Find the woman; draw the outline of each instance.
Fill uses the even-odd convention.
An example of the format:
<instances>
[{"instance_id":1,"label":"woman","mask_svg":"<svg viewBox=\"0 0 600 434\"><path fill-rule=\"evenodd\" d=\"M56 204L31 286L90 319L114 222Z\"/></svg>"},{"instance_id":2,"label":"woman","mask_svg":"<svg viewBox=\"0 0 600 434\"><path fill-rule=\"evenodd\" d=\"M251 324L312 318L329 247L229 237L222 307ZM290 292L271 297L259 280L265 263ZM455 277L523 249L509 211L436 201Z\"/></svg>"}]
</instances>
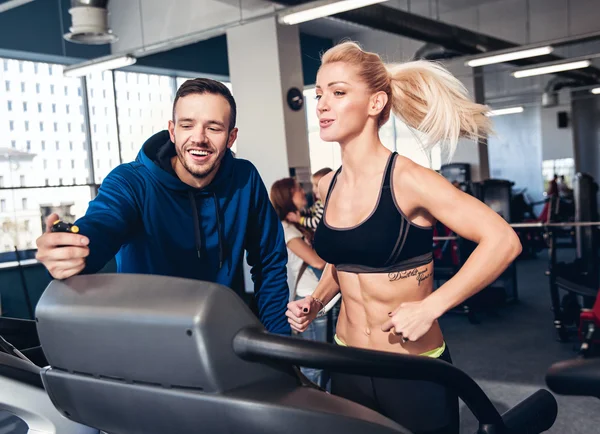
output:
<instances>
[{"instance_id":1,"label":"woman","mask_svg":"<svg viewBox=\"0 0 600 434\"><path fill-rule=\"evenodd\" d=\"M285 178L275 182L271 188L270 196L272 204L282 223L288 255L288 283L290 290L290 300L301 300L312 294L317 286L319 281L311 267L321 271L325 266L325 261L318 256L309 244L312 239L311 233L297 223L289 221L286 217L290 215L294 215L300 210L305 208L307 204L306 196L301 186L293 178ZM316 341L327 342L327 317L323 316L313 321L301 334L303 338ZM317 385L322 386L322 371L308 368L302 368L302 372Z\"/></svg>"},{"instance_id":2,"label":"woman","mask_svg":"<svg viewBox=\"0 0 600 434\"><path fill-rule=\"evenodd\" d=\"M389 118L391 110L409 126L421 132L426 148L440 142L452 154L460 137L474 138L491 130L485 107L471 102L460 82L439 65L420 60L386 67L377 54L365 52L356 44L347 41L325 52L317 78L318 113L321 140L340 143L342 166L338 171L323 178L319 186L321 195L326 198L324 216L316 231L314 243L317 254L328 263L320 283L312 295L290 303L286 314L293 329L302 332L338 291L342 292L342 304L336 331L336 344L361 348L433 357L452 362L437 320L445 313L493 282L521 252L518 236L503 219L481 202L457 189L438 174L386 149L378 138L378 130ZM444 389L431 383L382 379L333 374L332 392L377 410L415 433L458 433L458 399ZM477 243L477 248L455 276L433 292L432 226L438 220L455 233Z\"/></svg>"}]
</instances>

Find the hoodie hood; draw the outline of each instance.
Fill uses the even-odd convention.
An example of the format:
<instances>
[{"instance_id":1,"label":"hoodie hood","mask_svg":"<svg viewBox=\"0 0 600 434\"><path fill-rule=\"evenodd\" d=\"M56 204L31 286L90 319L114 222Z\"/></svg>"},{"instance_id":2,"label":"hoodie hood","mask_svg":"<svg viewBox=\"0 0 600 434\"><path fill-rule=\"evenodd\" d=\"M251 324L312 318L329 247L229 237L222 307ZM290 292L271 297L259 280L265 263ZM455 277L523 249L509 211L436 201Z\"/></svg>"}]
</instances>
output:
<instances>
[{"instance_id":1,"label":"hoodie hood","mask_svg":"<svg viewBox=\"0 0 600 434\"><path fill-rule=\"evenodd\" d=\"M233 171L234 157L229 149L226 150L217 173L215 177L211 183L202 189L195 188L186 184L176 176L174 176L174 172L170 172L161 167L160 161L167 156L175 155L175 145L170 139L169 130L164 130L155 134L146 141L137 156L135 161L144 165L155 179L166 187L172 190L204 192L217 192L230 181L233 175Z\"/></svg>"},{"instance_id":2,"label":"hoodie hood","mask_svg":"<svg viewBox=\"0 0 600 434\"><path fill-rule=\"evenodd\" d=\"M201 219L197 201L211 197L214 207L218 233L219 255L219 269L223 266L225 258L225 251L222 221L223 217L219 205L218 194L226 191L225 187L233 175L234 158L229 148L225 153L217 173L212 182L205 187L200 189L190 186L179 179L173 170L169 171L162 167L170 163L165 160L176 154L174 145L167 130L163 130L149 138L144 144L135 161L143 164L154 178L168 189L187 194L192 209L194 225L194 234L198 258L201 260L205 237L202 231Z\"/></svg>"}]
</instances>

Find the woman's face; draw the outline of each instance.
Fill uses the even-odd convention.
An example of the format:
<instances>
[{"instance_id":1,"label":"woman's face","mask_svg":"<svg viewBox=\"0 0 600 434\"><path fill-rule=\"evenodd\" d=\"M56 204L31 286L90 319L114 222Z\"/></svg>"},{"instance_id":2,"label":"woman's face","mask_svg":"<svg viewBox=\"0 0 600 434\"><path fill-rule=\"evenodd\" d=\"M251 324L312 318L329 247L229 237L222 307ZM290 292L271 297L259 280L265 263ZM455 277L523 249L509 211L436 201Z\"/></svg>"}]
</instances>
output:
<instances>
[{"instance_id":1,"label":"woman's face","mask_svg":"<svg viewBox=\"0 0 600 434\"><path fill-rule=\"evenodd\" d=\"M307 201L305 193L302 187L298 184L296 184L293 191L292 192L292 200L297 209L300 210L305 208L307 204Z\"/></svg>"},{"instance_id":2,"label":"woman's face","mask_svg":"<svg viewBox=\"0 0 600 434\"><path fill-rule=\"evenodd\" d=\"M317 114L320 124L320 138L327 142L345 142L360 134L364 129L370 114L369 110L372 93L358 75L357 67L341 62L322 65L317 75L316 96L318 100L317 109Z\"/></svg>"}]
</instances>

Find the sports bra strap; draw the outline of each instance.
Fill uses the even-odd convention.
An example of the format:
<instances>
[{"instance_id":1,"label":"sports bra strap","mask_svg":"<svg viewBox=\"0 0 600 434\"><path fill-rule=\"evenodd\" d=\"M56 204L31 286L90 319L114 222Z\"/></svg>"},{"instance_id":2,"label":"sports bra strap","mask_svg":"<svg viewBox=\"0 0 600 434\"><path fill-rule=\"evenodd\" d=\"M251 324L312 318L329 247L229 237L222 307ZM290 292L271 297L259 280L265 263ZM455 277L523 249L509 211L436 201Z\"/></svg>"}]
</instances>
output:
<instances>
[{"instance_id":1,"label":"sports bra strap","mask_svg":"<svg viewBox=\"0 0 600 434\"><path fill-rule=\"evenodd\" d=\"M393 166L393 163L398 153L394 151L390 156L388 161L387 163L384 181L383 183L383 187L390 187L391 183L391 178Z\"/></svg>"},{"instance_id":2,"label":"sports bra strap","mask_svg":"<svg viewBox=\"0 0 600 434\"><path fill-rule=\"evenodd\" d=\"M342 166L341 165L335 173L330 184L327 194L326 198L325 203L327 203L333 190L334 186L336 182L337 177L341 171L342 170Z\"/></svg>"}]
</instances>

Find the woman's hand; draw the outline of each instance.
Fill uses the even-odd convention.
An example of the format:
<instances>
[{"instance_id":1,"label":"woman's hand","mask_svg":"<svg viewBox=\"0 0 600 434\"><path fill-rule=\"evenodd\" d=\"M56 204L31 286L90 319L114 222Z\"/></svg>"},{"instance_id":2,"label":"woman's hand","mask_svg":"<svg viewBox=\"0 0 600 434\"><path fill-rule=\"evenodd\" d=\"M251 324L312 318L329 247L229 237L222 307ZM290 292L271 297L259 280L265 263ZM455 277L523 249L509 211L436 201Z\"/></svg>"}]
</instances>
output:
<instances>
[{"instance_id":1,"label":"woman's hand","mask_svg":"<svg viewBox=\"0 0 600 434\"><path fill-rule=\"evenodd\" d=\"M309 325L316 317L319 312L324 307L311 296L308 296L303 299L291 302L287 304L288 309L286 312L286 316L288 317L288 321L293 329L301 333L305 331Z\"/></svg>"},{"instance_id":2,"label":"woman's hand","mask_svg":"<svg viewBox=\"0 0 600 434\"><path fill-rule=\"evenodd\" d=\"M289 212L286 217L286 220L292 223L299 223L301 217L299 212Z\"/></svg>"},{"instance_id":3,"label":"woman's hand","mask_svg":"<svg viewBox=\"0 0 600 434\"><path fill-rule=\"evenodd\" d=\"M422 301L416 302L407 302L403 303L396 309L388 314L391 318L382 325L382 331L387 332L391 331L397 335L401 335L404 343L408 341L416 341L425 335L431 328L433 324L437 320L437 316L434 312L427 304Z\"/></svg>"}]
</instances>

